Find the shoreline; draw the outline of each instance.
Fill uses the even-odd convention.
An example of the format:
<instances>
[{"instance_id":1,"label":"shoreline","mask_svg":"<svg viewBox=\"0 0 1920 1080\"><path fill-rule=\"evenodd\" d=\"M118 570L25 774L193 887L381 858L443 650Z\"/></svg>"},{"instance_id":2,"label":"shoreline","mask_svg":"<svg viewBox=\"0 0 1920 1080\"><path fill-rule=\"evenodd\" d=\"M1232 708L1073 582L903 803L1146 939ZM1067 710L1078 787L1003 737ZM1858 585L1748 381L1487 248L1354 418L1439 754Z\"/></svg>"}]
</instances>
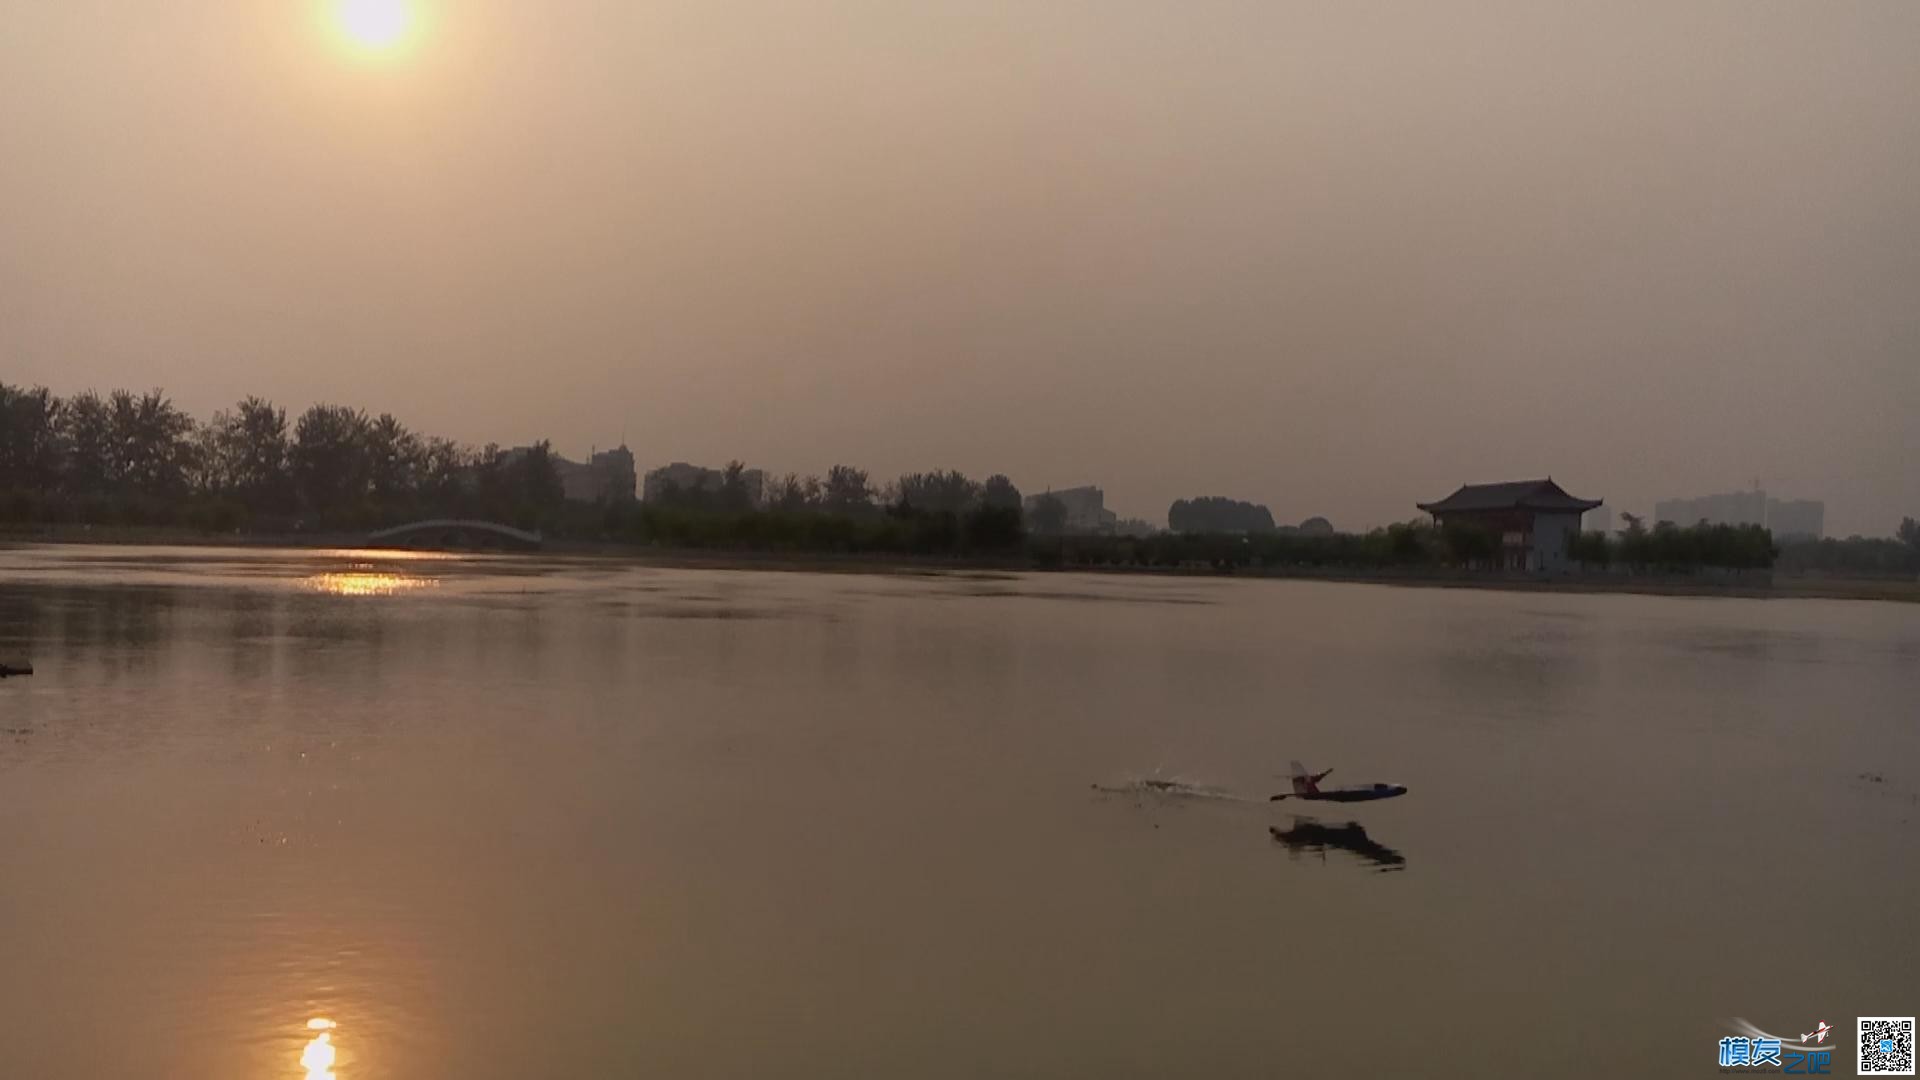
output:
<instances>
[{"instance_id":1,"label":"shoreline","mask_svg":"<svg viewBox=\"0 0 1920 1080\"><path fill-rule=\"evenodd\" d=\"M1761 599L1872 600L1920 604L1920 579L1837 577L1769 574L1755 578L1649 574L1537 576L1427 568L1390 570L1303 566L1218 568L1206 566L1068 565L1041 567L1026 558L918 556L905 554L727 550L640 547L615 542L549 541L538 551L464 552L528 557L615 558L649 566L692 569L846 573L935 573L961 571L996 573L1079 573L1314 581L1351 584L1550 593L1597 593ZM363 534L207 534L169 528L60 528L49 530L0 530L0 544L94 544L102 546L388 550L367 546Z\"/></svg>"}]
</instances>

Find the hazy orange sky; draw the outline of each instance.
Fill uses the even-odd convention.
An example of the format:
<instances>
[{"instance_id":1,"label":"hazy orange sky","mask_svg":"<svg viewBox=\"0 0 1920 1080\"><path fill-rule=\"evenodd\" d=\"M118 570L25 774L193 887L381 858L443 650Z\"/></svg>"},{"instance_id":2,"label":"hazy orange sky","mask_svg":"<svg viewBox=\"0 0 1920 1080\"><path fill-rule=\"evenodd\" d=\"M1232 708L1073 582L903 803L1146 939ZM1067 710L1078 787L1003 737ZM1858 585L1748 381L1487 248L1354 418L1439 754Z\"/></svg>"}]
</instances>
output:
<instances>
[{"instance_id":1,"label":"hazy orange sky","mask_svg":"<svg viewBox=\"0 0 1920 1080\"><path fill-rule=\"evenodd\" d=\"M353 50L330 29L326 4L277 0L63 0L0 3L0 377L56 389L162 386L198 416L254 392L296 409L320 399L393 412L416 428L477 443L550 437L571 456L626 439L644 467L676 459L814 472L847 460L883 476L934 466L1009 473L1025 490L1099 482L1119 513L1162 520L1173 497L1220 493L1267 503L1282 522L1323 513L1345 528L1403 519L1461 482L1552 475L1575 493L1644 512L1655 498L1763 484L1776 494L1825 498L1829 533L1887 534L1920 496L1920 3L1502 3L1181 2L420 2L414 39L385 55Z\"/></svg>"}]
</instances>

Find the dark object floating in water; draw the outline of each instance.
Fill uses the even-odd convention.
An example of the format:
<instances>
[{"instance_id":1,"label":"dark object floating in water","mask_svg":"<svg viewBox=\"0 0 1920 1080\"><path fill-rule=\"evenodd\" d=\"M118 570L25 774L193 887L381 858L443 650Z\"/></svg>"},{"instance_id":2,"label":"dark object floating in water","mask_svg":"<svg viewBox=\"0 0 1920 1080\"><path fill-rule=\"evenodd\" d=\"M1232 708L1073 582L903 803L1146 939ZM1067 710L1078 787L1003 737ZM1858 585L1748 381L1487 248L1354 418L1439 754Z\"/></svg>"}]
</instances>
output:
<instances>
[{"instance_id":1,"label":"dark object floating in water","mask_svg":"<svg viewBox=\"0 0 1920 1080\"><path fill-rule=\"evenodd\" d=\"M1298 760L1291 762L1292 793L1288 794L1277 794L1270 797L1270 801L1279 801L1291 797L1305 800L1345 802L1370 801L1395 797L1406 794L1408 789L1404 786L1384 783L1323 789L1317 783L1331 773L1330 769L1311 775Z\"/></svg>"},{"instance_id":2,"label":"dark object floating in water","mask_svg":"<svg viewBox=\"0 0 1920 1080\"><path fill-rule=\"evenodd\" d=\"M28 676L33 674L33 669L30 663L23 661L0 661L0 678L15 676Z\"/></svg>"},{"instance_id":3,"label":"dark object floating in water","mask_svg":"<svg viewBox=\"0 0 1920 1080\"><path fill-rule=\"evenodd\" d=\"M1397 851L1373 840L1359 823L1351 822L1344 825L1326 825L1310 819L1296 818L1293 827L1286 829L1270 825L1271 835L1295 854L1307 849L1322 853L1329 848L1350 852L1384 871L1405 870L1407 859Z\"/></svg>"}]
</instances>

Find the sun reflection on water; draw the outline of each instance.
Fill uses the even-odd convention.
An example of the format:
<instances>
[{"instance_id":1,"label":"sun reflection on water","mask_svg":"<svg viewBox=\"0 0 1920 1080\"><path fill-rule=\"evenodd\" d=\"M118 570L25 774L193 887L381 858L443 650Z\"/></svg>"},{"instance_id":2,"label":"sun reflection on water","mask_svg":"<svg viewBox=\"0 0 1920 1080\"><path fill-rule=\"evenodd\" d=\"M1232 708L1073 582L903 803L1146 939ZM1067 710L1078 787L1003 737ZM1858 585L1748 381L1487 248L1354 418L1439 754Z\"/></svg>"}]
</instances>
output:
<instances>
[{"instance_id":1,"label":"sun reflection on water","mask_svg":"<svg viewBox=\"0 0 1920 1080\"><path fill-rule=\"evenodd\" d=\"M460 561L469 556L458 553L426 549L388 548L347 548L316 549L314 554L330 558L354 560L357 564L362 561L374 559L393 562Z\"/></svg>"},{"instance_id":2,"label":"sun reflection on water","mask_svg":"<svg viewBox=\"0 0 1920 1080\"><path fill-rule=\"evenodd\" d=\"M319 573L306 578L303 584L310 590L337 596L394 596L437 585L437 579L378 570L371 566L357 566L345 571Z\"/></svg>"},{"instance_id":3,"label":"sun reflection on water","mask_svg":"<svg viewBox=\"0 0 1920 1080\"><path fill-rule=\"evenodd\" d=\"M308 1029L317 1033L306 1045L300 1057L300 1064L306 1071L306 1080L336 1080L336 1075L332 1070L336 1057L336 1051L332 1043L332 1031L336 1026L333 1021L323 1018L314 1018L307 1023Z\"/></svg>"}]
</instances>

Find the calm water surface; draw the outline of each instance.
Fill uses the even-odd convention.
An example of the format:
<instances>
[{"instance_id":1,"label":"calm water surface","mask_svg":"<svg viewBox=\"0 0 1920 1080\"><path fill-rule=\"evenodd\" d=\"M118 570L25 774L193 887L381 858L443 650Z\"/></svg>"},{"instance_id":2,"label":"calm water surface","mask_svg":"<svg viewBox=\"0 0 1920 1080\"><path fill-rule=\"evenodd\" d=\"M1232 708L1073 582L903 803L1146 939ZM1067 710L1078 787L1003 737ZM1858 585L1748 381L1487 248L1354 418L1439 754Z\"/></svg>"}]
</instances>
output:
<instances>
[{"instance_id":1,"label":"calm water surface","mask_svg":"<svg viewBox=\"0 0 1920 1080\"><path fill-rule=\"evenodd\" d=\"M1920 910L1920 607L1876 603L1521 594L1272 581L1036 575L865 575L671 570L611 561L338 552L24 546L0 549L0 656L30 656L38 674L0 682L0 1068L5 1077L394 1078L582 1077L1707 1076L1729 1016L1787 1033L1920 1007L1915 911ZM1322 826L1361 822L1367 842L1285 846L1268 833L1297 803L1267 803L1291 757L1336 770L1329 782L1401 781L1407 798L1313 814Z\"/></svg>"}]
</instances>

